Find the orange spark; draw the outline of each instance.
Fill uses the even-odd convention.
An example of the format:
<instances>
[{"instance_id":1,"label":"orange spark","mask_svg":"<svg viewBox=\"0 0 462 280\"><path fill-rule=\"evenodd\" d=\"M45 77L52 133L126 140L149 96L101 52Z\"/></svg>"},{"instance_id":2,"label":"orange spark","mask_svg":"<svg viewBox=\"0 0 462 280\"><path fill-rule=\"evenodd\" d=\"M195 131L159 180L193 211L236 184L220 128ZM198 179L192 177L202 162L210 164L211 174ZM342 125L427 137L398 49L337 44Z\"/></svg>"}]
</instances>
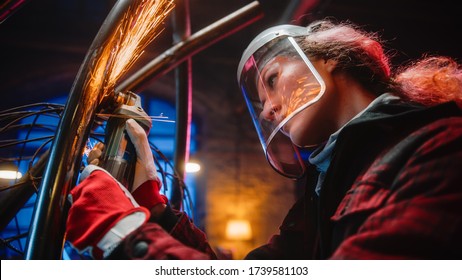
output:
<instances>
[{"instance_id":1,"label":"orange spark","mask_svg":"<svg viewBox=\"0 0 462 280\"><path fill-rule=\"evenodd\" d=\"M115 87L115 85L121 76L128 71L128 70L141 55L146 47L162 32L161 25L169 13L174 7L173 0L136 0L128 9L123 18L105 45L97 62L96 62L86 89L90 91L89 98L101 98L111 94Z\"/></svg>"},{"instance_id":2,"label":"orange spark","mask_svg":"<svg viewBox=\"0 0 462 280\"><path fill-rule=\"evenodd\" d=\"M320 85L314 82L310 82L306 77L298 80L299 87L295 90L291 94L287 104L288 104L288 108L286 113L284 117L285 117L293 113L297 109L303 105L307 103L313 99L319 94L320 90Z\"/></svg>"}]
</instances>

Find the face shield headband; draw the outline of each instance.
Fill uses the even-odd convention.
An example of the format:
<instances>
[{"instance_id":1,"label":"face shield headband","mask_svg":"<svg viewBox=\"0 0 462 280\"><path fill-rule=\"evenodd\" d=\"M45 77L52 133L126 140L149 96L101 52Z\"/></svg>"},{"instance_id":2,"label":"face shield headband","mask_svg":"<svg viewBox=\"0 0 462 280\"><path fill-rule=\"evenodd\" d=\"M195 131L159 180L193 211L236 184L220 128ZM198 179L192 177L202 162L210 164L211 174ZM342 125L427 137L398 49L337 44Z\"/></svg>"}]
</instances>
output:
<instances>
[{"instance_id":1,"label":"face shield headband","mask_svg":"<svg viewBox=\"0 0 462 280\"><path fill-rule=\"evenodd\" d=\"M239 84L267 159L271 166L282 175L292 178L300 178L305 171L304 157L301 149L292 143L290 136L290 127L293 119L301 112L319 100L325 91L325 84L313 65L292 36L276 36L259 45L250 55L244 55L239 66L238 75ZM251 43L246 51L251 47Z\"/></svg>"}]
</instances>

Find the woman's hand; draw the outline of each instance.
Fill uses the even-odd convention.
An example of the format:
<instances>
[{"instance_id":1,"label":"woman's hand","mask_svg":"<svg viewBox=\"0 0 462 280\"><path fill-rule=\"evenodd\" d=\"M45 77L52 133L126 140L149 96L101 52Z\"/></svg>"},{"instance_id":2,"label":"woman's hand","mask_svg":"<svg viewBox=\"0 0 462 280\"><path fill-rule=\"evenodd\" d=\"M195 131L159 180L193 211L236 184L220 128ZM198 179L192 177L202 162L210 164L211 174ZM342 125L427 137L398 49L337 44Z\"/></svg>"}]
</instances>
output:
<instances>
[{"instance_id":1,"label":"woman's hand","mask_svg":"<svg viewBox=\"0 0 462 280\"><path fill-rule=\"evenodd\" d=\"M132 194L140 185L149 180L158 180L157 172L152 153L145 130L133 119L129 119L126 123L126 130L128 135L136 150L137 157L133 187L131 190ZM101 162L101 158L105 145L99 141L88 154L87 163L90 165L95 165L100 166Z\"/></svg>"},{"instance_id":2,"label":"woman's hand","mask_svg":"<svg viewBox=\"0 0 462 280\"><path fill-rule=\"evenodd\" d=\"M89 153L87 159L87 163L90 165L95 165L99 166L100 160L100 158L105 147L103 143L99 142L98 142Z\"/></svg>"},{"instance_id":3,"label":"woman's hand","mask_svg":"<svg viewBox=\"0 0 462 280\"><path fill-rule=\"evenodd\" d=\"M142 184L147 181L152 180L158 180L157 172L153 156L145 130L133 119L126 120L126 131L136 150L137 159L136 164L135 173L132 192L133 192Z\"/></svg>"},{"instance_id":4,"label":"woman's hand","mask_svg":"<svg viewBox=\"0 0 462 280\"><path fill-rule=\"evenodd\" d=\"M133 187L131 191L134 197L139 204L151 210L151 214L154 216L161 216L165 209L168 200L166 196L160 194L161 182L157 175L156 165L155 167L154 159L145 130L133 119L129 119L126 123L126 130L136 150L137 157Z\"/></svg>"},{"instance_id":5,"label":"woman's hand","mask_svg":"<svg viewBox=\"0 0 462 280\"><path fill-rule=\"evenodd\" d=\"M150 209L153 216L161 215L168 201L167 197L161 194L160 195L161 182L158 177L153 155L149 144L146 132L137 122L130 118L126 123L126 131L135 148L137 156L133 186L130 191L135 199L140 205ZM99 166L101 163L101 157L105 147L104 143L98 142L89 153L87 161L89 165L95 165Z\"/></svg>"}]
</instances>

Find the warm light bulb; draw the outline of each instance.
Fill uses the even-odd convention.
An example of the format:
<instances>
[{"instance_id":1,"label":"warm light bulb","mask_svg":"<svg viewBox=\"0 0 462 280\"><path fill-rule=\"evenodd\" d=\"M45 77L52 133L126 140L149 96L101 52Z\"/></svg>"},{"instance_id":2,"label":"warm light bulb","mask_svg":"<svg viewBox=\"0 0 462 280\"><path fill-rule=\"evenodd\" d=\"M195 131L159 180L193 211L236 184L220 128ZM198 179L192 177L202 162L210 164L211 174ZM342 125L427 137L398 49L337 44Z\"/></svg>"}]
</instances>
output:
<instances>
[{"instance_id":1,"label":"warm light bulb","mask_svg":"<svg viewBox=\"0 0 462 280\"><path fill-rule=\"evenodd\" d=\"M0 179L9 179L7 180L19 179L23 176L22 175L21 173L17 171L7 170L0 170Z\"/></svg>"},{"instance_id":2,"label":"warm light bulb","mask_svg":"<svg viewBox=\"0 0 462 280\"><path fill-rule=\"evenodd\" d=\"M195 173L199 171L200 171L201 167L198 163L188 162L187 164L186 162L185 171L188 173Z\"/></svg>"},{"instance_id":3,"label":"warm light bulb","mask_svg":"<svg viewBox=\"0 0 462 280\"><path fill-rule=\"evenodd\" d=\"M226 237L231 240L250 240L252 237L252 232L251 228L250 223L248 220L242 219L234 219L228 221L226 227Z\"/></svg>"}]
</instances>

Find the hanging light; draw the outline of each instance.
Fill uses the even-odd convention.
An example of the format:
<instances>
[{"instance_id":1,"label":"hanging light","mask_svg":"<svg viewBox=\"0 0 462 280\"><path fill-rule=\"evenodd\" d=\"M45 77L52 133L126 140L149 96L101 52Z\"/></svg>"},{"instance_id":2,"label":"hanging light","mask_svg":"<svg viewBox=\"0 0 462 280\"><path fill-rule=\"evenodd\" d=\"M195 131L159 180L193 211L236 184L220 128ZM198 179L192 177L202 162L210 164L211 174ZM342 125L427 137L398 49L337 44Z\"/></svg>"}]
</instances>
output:
<instances>
[{"instance_id":1,"label":"hanging light","mask_svg":"<svg viewBox=\"0 0 462 280\"><path fill-rule=\"evenodd\" d=\"M249 221L245 219L232 219L227 222L226 229L226 235L227 239L234 240L248 240L252 239L252 231L251 226Z\"/></svg>"},{"instance_id":2,"label":"hanging light","mask_svg":"<svg viewBox=\"0 0 462 280\"><path fill-rule=\"evenodd\" d=\"M189 163L186 163L185 170L187 173L195 173L199 171L200 171L201 167L198 163L191 162L187 162Z\"/></svg>"},{"instance_id":3,"label":"hanging light","mask_svg":"<svg viewBox=\"0 0 462 280\"><path fill-rule=\"evenodd\" d=\"M7 180L13 180L20 179L22 176L21 172L17 171L17 167L8 165L1 165L0 168L0 179Z\"/></svg>"}]
</instances>

